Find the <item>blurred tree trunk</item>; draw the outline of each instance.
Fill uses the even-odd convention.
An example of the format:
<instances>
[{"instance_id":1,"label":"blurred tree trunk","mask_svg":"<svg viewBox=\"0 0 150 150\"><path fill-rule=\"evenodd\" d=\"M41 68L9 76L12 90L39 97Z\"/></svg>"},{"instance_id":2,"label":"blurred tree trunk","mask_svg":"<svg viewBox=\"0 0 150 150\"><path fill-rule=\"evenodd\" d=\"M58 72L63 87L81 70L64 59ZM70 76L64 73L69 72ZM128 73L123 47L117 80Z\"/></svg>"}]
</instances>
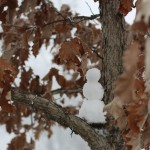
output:
<instances>
[{"instance_id":1,"label":"blurred tree trunk","mask_svg":"<svg viewBox=\"0 0 150 150\"><path fill-rule=\"evenodd\" d=\"M122 66L122 58L123 52L126 48L127 44L127 33L125 29L125 23L124 16L119 13L118 10L120 2L120 0L99 0L99 5L102 28L103 36L103 44L102 48L103 50L102 54L103 56L102 65L103 63L102 70L102 81L105 90L104 99L105 104L109 103L113 98L112 87L114 82L123 69ZM124 149L123 144L119 131L113 127L112 122L110 117L108 120L109 127L107 126L109 132L108 139L112 145L112 149L115 150L120 150Z\"/></svg>"}]
</instances>

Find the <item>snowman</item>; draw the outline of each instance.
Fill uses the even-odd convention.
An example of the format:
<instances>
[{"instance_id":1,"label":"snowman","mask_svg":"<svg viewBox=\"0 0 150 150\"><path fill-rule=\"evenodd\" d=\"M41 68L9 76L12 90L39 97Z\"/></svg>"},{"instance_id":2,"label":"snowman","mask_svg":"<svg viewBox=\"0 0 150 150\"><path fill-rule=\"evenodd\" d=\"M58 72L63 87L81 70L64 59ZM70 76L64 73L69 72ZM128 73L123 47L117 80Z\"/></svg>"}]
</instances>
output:
<instances>
[{"instance_id":1,"label":"snowman","mask_svg":"<svg viewBox=\"0 0 150 150\"><path fill-rule=\"evenodd\" d=\"M87 71L86 76L87 82L84 84L83 89L83 94L85 97L86 98L82 104L82 105L79 111L79 116L84 119L89 123L104 123L105 121L105 113L103 111L104 104L102 100L104 92L104 90L101 84L98 82L101 76L100 72L101 71L96 68L92 68Z\"/></svg>"}]
</instances>

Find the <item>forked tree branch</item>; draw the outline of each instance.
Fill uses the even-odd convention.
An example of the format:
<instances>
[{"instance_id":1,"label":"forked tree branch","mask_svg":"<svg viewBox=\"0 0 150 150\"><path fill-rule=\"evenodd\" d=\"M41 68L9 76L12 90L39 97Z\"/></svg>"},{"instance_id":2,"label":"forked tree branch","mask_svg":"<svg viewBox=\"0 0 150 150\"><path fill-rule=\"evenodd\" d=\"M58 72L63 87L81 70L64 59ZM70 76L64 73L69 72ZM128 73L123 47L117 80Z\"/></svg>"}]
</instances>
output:
<instances>
[{"instance_id":1,"label":"forked tree branch","mask_svg":"<svg viewBox=\"0 0 150 150\"><path fill-rule=\"evenodd\" d=\"M86 16L80 16L70 17L62 19L49 22L45 23L42 27L43 27L57 23L63 23L61 22L65 23L63 22L67 23L68 22L74 24L72 23L77 23L87 20L92 20L96 19L100 17L100 14L94 14L96 15Z\"/></svg>"},{"instance_id":2,"label":"forked tree branch","mask_svg":"<svg viewBox=\"0 0 150 150\"><path fill-rule=\"evenodd\" d=\"M99 18L100 20L99 15L100 14L94 14L96 15L86 16L80 16L70 17L62 19L60 19L48 22L43 25L42 24L42 28L43 28L49 25L53 25L57 23L66 23L64 24L69 23L73 24L76 23L74 24L87 20L93 20ZM25 26L21 26L9 24L3 24L3 26L10 27L14 27L20 29L24 28L24 29L28 30L29 29L34 29L37 27L33 25L27 26L29 25Z\"/></svg>"},{"instance_id":3,"label":"forked tree branch","mask_svg":"<svg viewBox=\"0 0 150 150\"><path fill-rule=\"evenodd\" d=\"M20 90L21 89L13 88L12 91L12 101L13 99L14 103L18 103L25 104L25 105L33 107L35 110L39 110L43 112L48 120L50 119L55 121L64 126L68 127L74 131L74 132L79 134L84 140L88 142L89 145L92 150L106 150L110 149L110 145L108 144L106 139L102 135L98 135L94 130L94 129L89 126L86 122L78 117L73 115L67 114L63 111L62 107L61 107L53 102L46 99Z\"/></svg>"}]
</instances>

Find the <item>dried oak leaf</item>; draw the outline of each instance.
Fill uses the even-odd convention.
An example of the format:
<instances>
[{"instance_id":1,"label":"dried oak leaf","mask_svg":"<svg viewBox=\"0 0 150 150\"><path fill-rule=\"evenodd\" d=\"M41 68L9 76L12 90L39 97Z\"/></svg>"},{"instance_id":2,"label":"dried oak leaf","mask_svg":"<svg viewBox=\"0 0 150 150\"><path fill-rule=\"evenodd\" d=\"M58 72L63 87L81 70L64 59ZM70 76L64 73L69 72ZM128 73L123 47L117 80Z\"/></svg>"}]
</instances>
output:
<instances>
[{"instance_id":1,"label":"dried oak leaf","mask_svg":"<svg viewBox=\"0 0 150 150\"><path fill-rule=\"evenodd\" d=\"M23 13L28 12L31 10L35 10L34 9L37 5L37 1L39 0L31 0L33 1L28 0L24 0L24 2L23 0L20 7L19 8L18 14L19 12L19 14Z\"/></svg>"},{"instance_id":2,"label":"dried oak leaf","mask_svg":"<svg viewBox=\"0 0 150 150\"><path fill-rule=\"evenodd\" d=\"M33 42L34 44L32 48L32 52L35 57L38 55L39 51L40 48L42 43L41 42L41 30L38 26L35 31L34 41Z\"/></svg>"},{"instance_id":3,"label":"dried oak leaf","mask_svg":"<svg viewBox=\"0 0 150 150\"><path fill-rule=\"evenodd\" d=\"M129 130L130 128L133 132L137 133L140 133L142 128L143 128L144 125L148 115L147 110L147 101L143 99L143 101L142 99L139 103L133 104L131 104L126 107L126 113L128 114L127 116L128 124Z\"/></svg>"},{"instance_id":4,"label":"dried oak leaf","mask_svg":"<svg viewBox=\"0 0 150 150\"><path fill-rule=\"evenodd\" d=\"M32 109L31 108L26 106L26 105L21 104L19 107L20 111L24 117L27 117L32 113Z\"/></svg>"},{"instance_id":5,"label":"dried oak leaf","mask_svg":"<svg viewBox=\"0 0 150 150\"><path fill-rule=\"evenodd\" d=\"M28 41L30 36L30 32L32 31L27 30L29 31L25 31L23 34L22 39L22 48L20 50L20 59L18 60L20 60L23 65L28 58L29 54L29 46Z\"/></svg>"},{"instance_id":6,"label":"dried oak leaf","mask_svg":"<svg viewBox=\"0 0 150 150\"><path fill-rule=\"evenodd\" d=\"M134 86L135 80L135 73L137 68L137 64L139 60L140 51L139 48L139 44L137 42L133 42L130 46L128 50L126 50L124 55L123 58L123 65L125 70L123 74L120 76L118 78L115 83L116 86L114 90L114 94L120 98L122 102L122 103L126 104L127 102L127 105L130 101L133 93L132 92Z\"/></svg>"},{"instance_id":7,"label":"dried oak leaf","mask_svg":"<svg viewBox=\"0 0 150 150\"><path fill-rule=\"evenodd\" d=\"M62 43L61 47L59 51L58 61L61 63L65 64L66 65L71 69L77 70L75 69L79 68L77 67L81 65L81 60L80 60L83 54L84 55L86 52L87 54L90 53L89 49L84 45L85 44L81 42L78 38L75 38L70 41Z\"/></svg>"},{"instance_id":8,"label":"dried oak leaf","mask_svg":"<svg viewBox=\"0 0 150 150\"><path fill-rule=\"evenodd\" d=\"M4 76L3 75L5 71L6 70L10 70L12 73L14 71L12 67L7 60L2 58L1 56L0 59L0 81L3 80L4 80Z\"/></svg>"},{"instance_id":9,"label":"dried oak leaf","mask_svg":"<svg viewBox=\"0 0 150 150\"><path fill-rule=\"evenodd\" d=\"M7 22L10 24L13 24L16 13L16 9L18 5L18 1L16 0L9 0L8 2L7 0L8 6L8 12L6 18L7 18Z\"/></svg>"},{"instance_id":10,"label":"dried oak leaf","mask_svg":"<svg viewBox=\"0 0 150 150\"><path fill-rule=\"evenodd\" d=\"M39 95L44 94L46 91L46 87L44 85L40 85L40 81L38 80L40 80L39 76L37 76L33 79L32 80L30 84L30 88L29 88L32 93Z\"/></svg>"},{"instance_id":11,"label":"dried oak leaf","mask_svg":"<svg viewBox=\"0 0 150 150\"><path fill-rule=\"evenodd\" d=\"M88 59L86 54L84 54L81 58L81 64L79 68L78 69L78 73L79 71L81 76L85 76L87 69L87 67Z\"/></svg>"},{"instance_id":12,"label":"dried oak leaf","mask_svg":"<svg viewBox=\"0 0 150 150\"><path fill-rule=\"evenodd\" d=\"M104 111L106 111L113 116L116 122L116 126L120 128L120 130L126 129L125 128L127 124L126 114L125 113L123 109L123 105L121 103L120 99L117 97L115 97L111 102L104 107Z\"/></svg>"},{"instance_id":13,"label":"dried oak leaf","mask_svg":"<svg viewBox=\"0 0 150 150\"><path fill-rule=\"evenodd\" d=\"M78 114L80 112L75 108L77 107L71 106L66 106L68 107L64 107L63 109L65 113L65 114L69 114L74 115Z\"/></svg>"},{"instance_id":14,"label":"dried oak leaf","mask_svg":"<svg viewBox=\"0 0 150 150\"><path fill-rule=\"evenodd\" d=\"M150 137L149 139L150 135L150 115L149 113L145 124L145 126L144 124L142 135L145 148L145 150L149 150L150 142Z\"/></svg>"},{"instance_id":15,"label":"dried oak leaf","mask_svg":"<svg viewBox=\"0 0 150 150\"><path fill-rule=\"evenodd\" d=\"M28 90L29 88L30 83L29 82L32 76L32 72L33 73L31 68L27 71L23 68L21 76L20 88L24 90Z\"/></svg>"},{"instance_id":16,"label":"dried oak leaf","mask_svg":"<svg viewBox=\"0 0 150 150\"><path fill-rule=\"evenodd\" d=\"M108 112L110 111L110 112L114 117L118 124L118 118L119 118L123 117L122 124L125 119L126 121L126 126L124 127L123 134L126 144L126 148L130 150L136 150L140 149L140 145L141 131L143 128L147 119L148 113L148 107L147 109L148 103L148 96L145 92L145 82L142 77L144 69L144 55L142 51L140 49L140 44L137 42L133 42L125 52L123 58L123 63L124 71L122 75L118 77L118 78L115 84L116 86L114 90L115 98L118 97L119 101L114 100L110 103L110 107L107 108ZM114 108L114 104L117 104L117 107ZM116 112L116 110L118 110L121 112ZM121 109L116 109L119 107ZM117 127L121 128L120 126Z\"/></svg>"},{"instance_id":17,"label":"dried oak leaf","mask_svg":"<svg viewBox=\"0 0 150 150\"><path fill-rule=\"evenodd\" d=\"M126 145L127 150L140 150L141 148L141 135L137 133L133 132L130 130L129 129L128 133L124 134L124 137L126 142L125 146Z\"/></svg>"},{"instance_id":18,"label":"dried oak leaf","mask_svg":"<svg viewBox=\"0 0 150 150\"><path fill-rule=\"evenodd\" d=\"M26 138L26 134L25 133L21 133L21 134L12 139L11 143L9 144L8 145L8 150L29 150L34 149L34 141L31 139L30 143L27 143Z\"/></svg>"},{"instance_id":19,"label":"dried oak leaf","mask_svg":"<svg viewBox=\"0 0 150 150\"><path fill-rule=\"evenodd\" d=\"M126 16L132 9L133 5L133 0L121 0L119 10L120 13Z\"/></svg>"},{"instance_id":20,"label":"dried oak leaf","mask_svg":"<svg viewBox=\"0 0 150 150\"><path fill-rule=\"evenodd\" d=\"M138 32L145 35L147 32L148 34L148 27L143 21L143 20L137 22L136 23L135 21L131 27L131 30L135 32Z\"/></svg>"},{"instance_id":21,"label":"dried oak leaf","mask_svg":"<svg viewBox=\"0 0 150 150\"><path fill-rule=\"evenodd\" d=\"M60 62L65 63L69 63L67 62L72 61L76 64L80 64L80 62L77 56L80 56L81 54L81 52L80 52L82 48L81 45L80 41L76 38L68 42L63 42L59 51L59 56Z\"/></svg>"},{"instance_id":22,"label":"dried oak leaf","mask_svg":"<svg viewBox=\"0 0 150 150\"><path fill-rule=\"evenodd\" d=\"M150 116L150 99L148 102L148 112Z\"/></svg>"},{"instance_id":23,"label":"dried oak leaf","mask_svg":"<svg viewBox=\"0 0 150 150\"><path fill-rule=\"evenodd\" d=\"M79 37L82 42L87 43L85 44L89 46L88 47L92 48L93 46L93 45L97 44L101 41L102 37L102 33L101 30L96 28L93 24L88 24L90 25L86 26L84 24L80 24L78 25L77 26L77 30L75 34L78 38Z\"/></svg>"},{"instance_id":24,"label":"dried oak leaf","mask_svg":"<svg viewBox=\"0 0 150 150\"><path fill-rule=\"evenodd\" d=\"M1 0L0 3L0 8L1 6L2 5L4 4L8 1L6 0Z\"/></svg>"},{"instance_id":25,"label":"dried oak leaf","mask_svg":"<svg viewBox=\"0 0 150 150\"><path fill-rule=\"evenodd\" d=\"M150 1L149 0L146 0L142 1L137 1L138 4L137 9L138 10L135 18L135 22L139 22L139 21L143 20L144 23L148 25L150 25L150 8L149 10L150 6Z\"/></svg>"},{"instance_id":26,"label":"dried oak leaf","mask_svg":"<svg viewBox=\"0 0 150 150\"><path fill-rule=\"evenodd\" d=\"M8 105L8 100L10 100L11 94L10 96L11 84L14 80L16 75L15 71L11 65L6 60L2 58L0 58L0 88L2 89L0 97L0 105L4 111L8 111L6 112L12 111L12 107L9 103Z\"/></svg>"},{"instance_id":27,"label":"dried oak leaf","mask_svg":"<svg viewBox=\"0 0 150 150\"><path fill-rule=\"evenodd\" d=\"M146 51L145 52L145 69L144 78L146 81L145 82L146 90L145 90L149 95L150 93L150 38L147 38L145 46Z\"/></svg>"}]
</instances>

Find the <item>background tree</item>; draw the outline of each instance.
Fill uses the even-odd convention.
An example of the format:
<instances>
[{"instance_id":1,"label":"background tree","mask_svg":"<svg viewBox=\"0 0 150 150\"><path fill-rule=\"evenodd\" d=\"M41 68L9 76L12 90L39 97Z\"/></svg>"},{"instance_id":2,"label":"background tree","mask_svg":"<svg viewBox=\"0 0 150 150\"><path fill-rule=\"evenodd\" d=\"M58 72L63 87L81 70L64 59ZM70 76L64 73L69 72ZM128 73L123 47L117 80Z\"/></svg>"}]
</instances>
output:
<instances>
[{"instance_id":1,"label":"background tree","mask_svg":"<svg viewBox=\"0 0 150 150\"><path fill-rule=\"evenodd\" d=\"M26 132L31 129L35 131L35 137L38 138L41 131L46 130L51 135L51 127L55 121L66 127L70 127L72 131L81 136L88 143L92 150L109 149L124 149L124 148L136 150L144 145L145 149L149 149L150 143L149 135L150 133L150 121L149 117L150 109L149 95L150 91L149 84L149 18L150 13L149 9L150 3L148 0L138 0L134 6L132 0L98 0L99 4L100 14L89 16L79 16L71 12L69 6L63 5L59 12L49 0L25 0L18 6L18 0L0 0L0 18L3 30L0 34L0 38L3 39L2 55L0 58L0 94L1 92L0 103L1 108L0 115L0 123L6 125L6 128L9 133L13 132L17 135L8 146L8 150L17 149L34 149L34 141L32 138L29 144L26 140ZM102 82L105 90L104 101L106 105L104 110L114 117L108 115L107 124L88 124L83 120L75 116L78 112L79 107L77 108L71 106L63 108L57 104L53 97L56 93L61 95L64 93L69 97L82 93L82 88L85 81L85 74L89 67L88 62L91 61L98 68L102 70ZM47 48L50 44L53 57L53 63L63 67L64 72L67 70L72 79L68 80L59 74L59 70L52 67L45 77L41 79L40 77L34 74L31 68L27 68L27 61L30 55L37 56L43 43ZM130 27L125 23L124 18L133 7L137 8L137 13L135 23ZM20 118L30 116L30 114L39 125L34 126L34 122L30 125L23 125ZM96 19L101 22L102 30L98 29L88 21L93 19ZM53 84L52 80L54 76L61 88L56 90L51 90ZM103 135L96 132L97 127L104 131ZM20 75L20 83L16 84L15 79ZM123 66L122 63L122 57L124 49L127 49L123 57ZM53 48L60 45L59 51ZM114 128L114 126L118 127L121 132ZM115 85L111 84L116 80ZM122 135L125 142L122 142ZM24 128L24 132L19 132ZM71 32L76 29L74 34ZM43 116L46 120L42 120Z\"/></svg>"}]
</instances>

